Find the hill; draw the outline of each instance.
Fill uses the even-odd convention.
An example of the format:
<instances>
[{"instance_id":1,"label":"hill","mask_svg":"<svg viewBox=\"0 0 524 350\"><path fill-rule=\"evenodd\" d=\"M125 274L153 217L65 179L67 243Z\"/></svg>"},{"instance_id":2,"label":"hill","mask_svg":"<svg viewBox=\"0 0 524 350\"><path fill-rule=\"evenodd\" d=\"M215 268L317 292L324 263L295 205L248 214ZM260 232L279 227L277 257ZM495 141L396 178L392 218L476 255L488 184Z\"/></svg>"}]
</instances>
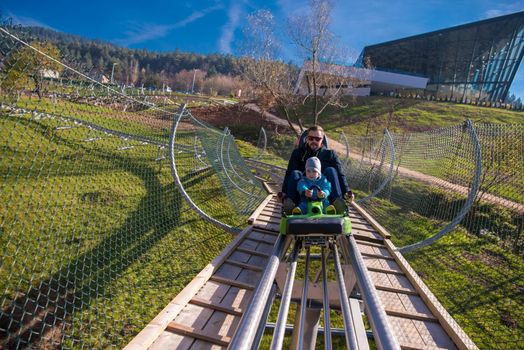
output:
<instances>
[{"instance_id":1,"label":"hill","mask_svg":"<svg viewBox=\"0 0 524 350\"><path fill-rule=\"evenodd\" d=\"M81 66L83 71L96 75L103 74L110 77L115 62L114 80L131 85L161 88L165 84L176 90L188 90L188 81L181 82L175 76L181 72L190 72L193 78L193 70L200 70L197 78L210 77L217 75L226 75L235 76L239 74L239 70L236 58L230 55L216 54L206 55L188 52L181 52L177 49L172 52L155 52L144 49L130 49L99 40L91 40L75 35L58 32L50 29L38 27L29 27L7 26L8 29L27 41L48 41L54 44L59 48L62 60L67 63L72 62ZM198 89L201 81L196 81Z\"/></svg>"},{"instance_id":2,"label":"hill","mask_svg":"<svg viewBox=\"0 0 524 350\"><path fill-rule=\"evenodd\" d=\"M328 108L318 121L329 134L335 135L342 131L348 135L360 135L382 133L386 127L391 131L398 133L425 131L462 123L467 119L477 122L517 124L524 124L524 112L508 110L499 108L492 108L446 102L440 102L415 99L403 99L373 96L359 98L355 100L349 99L345 101L347 106L343 108ZM262 118L258 113L245 109L240 106L232 106L218 107L195 108L194 113L200 118L220 128L229 127L235 135L256 141L261 125L267 132L288 135L292 135L291 131ZM314 119L308 116L309 110L307 105L298 110L305 127L310 126ZM279 112L273 109L272 113L279 116Z\"/></svg>"}]
</instances>

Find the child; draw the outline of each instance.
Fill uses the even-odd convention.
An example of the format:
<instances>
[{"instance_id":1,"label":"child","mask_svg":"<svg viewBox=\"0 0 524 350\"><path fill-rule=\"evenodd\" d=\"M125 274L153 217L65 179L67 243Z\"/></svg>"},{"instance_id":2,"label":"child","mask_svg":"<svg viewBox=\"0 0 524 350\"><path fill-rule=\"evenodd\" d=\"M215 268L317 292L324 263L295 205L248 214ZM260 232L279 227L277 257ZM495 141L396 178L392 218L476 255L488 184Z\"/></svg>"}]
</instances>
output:
<instances>
[{"instance_id":1,"label":"child","mask_svg":"<svg viewBox=\"0 0 524 350\"><path fill-rule=\"evenodd\" d=\"M317 200L321 199L323 203L323 207L326 214L335 214L336 210L334 206L329 204L328 197L331 190L331 184L321 173L321 165L320 160L316 157L307 158L305 169L306 168L305 176L298 182L297 189L301 196L301 200L298 206L293 209L292 214L296 215L301 214L305 214L307 211L307 199Z\"/></svg>"}]
</instances>

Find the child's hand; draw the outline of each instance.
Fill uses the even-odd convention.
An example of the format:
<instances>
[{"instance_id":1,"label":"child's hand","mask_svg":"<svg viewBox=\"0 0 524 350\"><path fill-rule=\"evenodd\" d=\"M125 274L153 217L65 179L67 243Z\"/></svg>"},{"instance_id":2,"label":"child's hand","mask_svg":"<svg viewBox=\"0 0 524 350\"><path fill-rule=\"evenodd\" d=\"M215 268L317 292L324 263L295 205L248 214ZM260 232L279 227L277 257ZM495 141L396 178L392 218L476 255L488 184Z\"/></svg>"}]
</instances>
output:
<instances>
[{"instance_id":1,"label":"child's hand","mask_svg":"<svg viewBox=\"0 0 524 350\"><path fill-rule=\"evenodd\" d=\"M325 198L325 193L323 191L319 190L317 194L317 196L320 200L321 199Z\"/></svg>"},{"instance_id":2,"label":"child's hand","mask_svg":"<svg viewBox=\"0 0 524 350\"><path fill-rule=\"evenodd\" d=\"M311 198L313 194L313 190L309 189L305 191L305 195L307 198Z\"/></svg>"}]
</instances>

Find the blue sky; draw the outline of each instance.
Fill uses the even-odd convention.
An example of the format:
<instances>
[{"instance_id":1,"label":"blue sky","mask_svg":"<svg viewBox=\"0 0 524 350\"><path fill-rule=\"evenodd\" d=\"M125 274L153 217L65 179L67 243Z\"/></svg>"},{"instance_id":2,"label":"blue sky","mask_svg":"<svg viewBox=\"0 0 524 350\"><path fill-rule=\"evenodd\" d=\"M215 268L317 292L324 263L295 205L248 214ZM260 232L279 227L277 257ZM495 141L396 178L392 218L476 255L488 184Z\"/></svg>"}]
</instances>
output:
<instances>
[{"instance_id":1,"label":"blue sky","mask_svg":"<svg viewBox=\"0 0 524 350\"><path fill-rule=\"evenodd\" d=\"M45 26L60 31L108 41L122 46L162 51L180 50L201 53L236 53L240 29L245 22L246 15L258 9L270 9L273 13L284 29L285 19L290 15L302 13L307 7L307 0L207 0L193 1L185 0L139 1L125 0L105 1L93 0L88 2L70 1L3 0L0 9L3 15L12 17L16 23ZM354 55L358 55L364 46L369 45L524 10L524 0L467 0L463 1L449 0L407 0L403 1L377 0L360 1L352 0L337 0L333 13L332 29L342 42ZM510 90L524 100L524 69L522 64ZM295 54L292 45L284 39L286 58L293 58Z\"/></svg>"}]
</instances>

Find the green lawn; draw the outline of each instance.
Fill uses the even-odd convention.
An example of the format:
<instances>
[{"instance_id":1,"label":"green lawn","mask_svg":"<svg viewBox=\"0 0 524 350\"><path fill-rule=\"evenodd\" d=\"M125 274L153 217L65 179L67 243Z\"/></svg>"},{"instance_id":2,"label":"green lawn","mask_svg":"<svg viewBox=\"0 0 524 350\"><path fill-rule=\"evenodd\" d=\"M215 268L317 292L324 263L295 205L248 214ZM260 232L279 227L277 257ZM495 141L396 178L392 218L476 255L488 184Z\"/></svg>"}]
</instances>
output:
<instances>
[{"instance_id":1,"label":"green lawn","mask_svg":"<svg viewBox=\"0 0 524 350\"><path fill-rule=\"evenodd\" d=\"M53 347L53 342L74 348L97 348L122 347L135 335L208 263L231 241L231 235L201 220L188 206L175 186L167 159L157 161L158 147L97 132L80 126L70 129L55 129L63 123L58 119L38 119L26 114L12 116L0 113L0 175L2 179L0 190L0 252L1 308L19 322L20 318L12 303L24 306L29 313L37 305L47 310L45 339L31 339L34 347ZM247 217L236 214L226 197L219 180L213 172L194 172L195 155L181 152L177 154L180 175L187 191L201 207L216 218L234 226L244 223ZM32 332L41 332L42 323L27 325ZM141 134L147 127L137 128L127 125L130 130ZM15 321L12 331L18 329Z\"/></svg>"}]
</instances>

